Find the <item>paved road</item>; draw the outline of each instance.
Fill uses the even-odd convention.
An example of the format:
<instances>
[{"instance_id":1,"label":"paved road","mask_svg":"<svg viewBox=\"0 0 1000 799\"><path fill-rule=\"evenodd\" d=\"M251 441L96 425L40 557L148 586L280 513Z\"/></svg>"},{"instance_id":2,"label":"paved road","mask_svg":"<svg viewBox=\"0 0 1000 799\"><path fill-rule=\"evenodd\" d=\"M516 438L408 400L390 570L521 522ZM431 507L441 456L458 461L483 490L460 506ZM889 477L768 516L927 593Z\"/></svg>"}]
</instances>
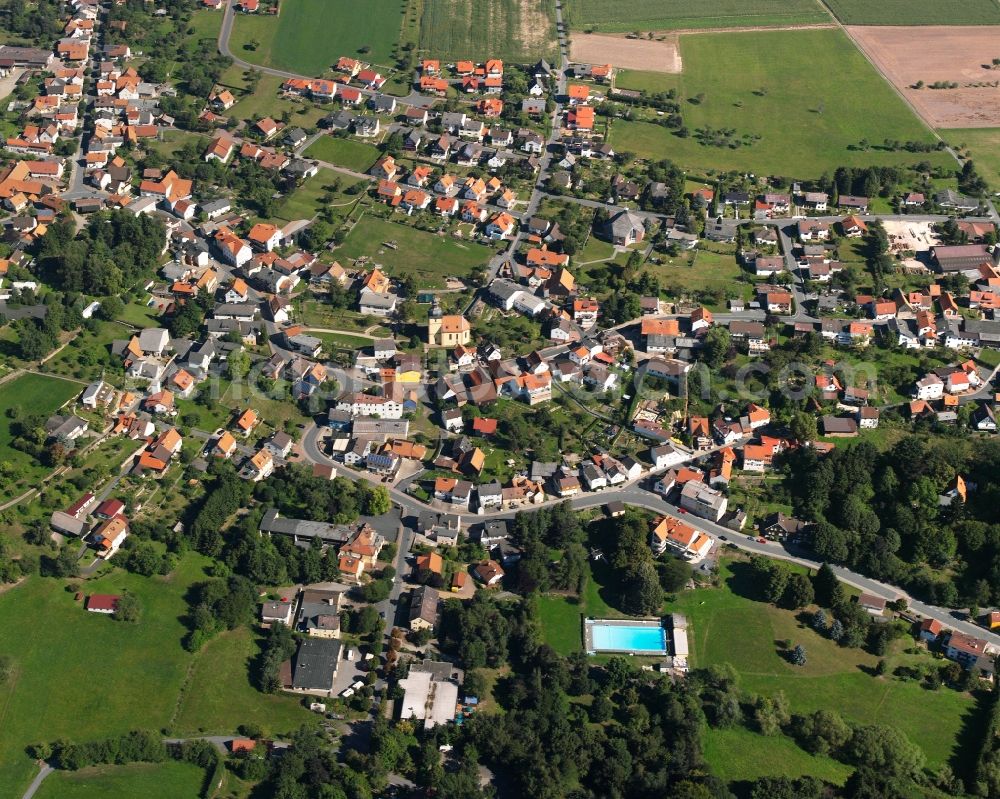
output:
<instances>
[{"instance_id":1,"label":"paved road","mask_svg":"<svg viewBox=\"0 0 1000 799\"><path fill-rule=\"evenodd\" d=\"M42 763L40 771L24 793L22 799L32 799L43 781L55 770L47 763Z\"/></svg>"},{"instance_id":2,"label":"paved road","mask_svg":"<svg viewBox=\"0 0 1000 799\"><path fill-rule=\"evenodd\" d=\"M924 617L936 619L946 627L986 639L1000 647L1000 636L968 622L954 618L948 609L926 604L915 599L902 589L886 584L839 566L832 566L840 580L859 589L890 600L905 598L914 612ZM789 548L776 542L760 543L754 538L710 521L687 514L683 517L688 524L718 539L724 538L741 550L794 562L817 570L823 564L806 550ZM574 509L593 508L615 500L656 512L679 516L683 513L675 506L641 486L638 481L624 487L585 494L568 501ZM351 480L361 480L384 485L376 478L365 473L344 468L320 452L317 441L320 431L313 425L304 433L302 449L307 459L314 462L338 465L338 475ZM404 516L415 515L422 511L449 512L445 509L425 503L395 488L389 488L390 498L402 508ZM542 504L514 510L503 510L480 514L458 513L465 525L480 523L486 519L511 519L521 510L531 510L560 503L565 500L555 499ZM701 457L711 451L692 453L690 460Z\"/></svg>"}]
</instances>

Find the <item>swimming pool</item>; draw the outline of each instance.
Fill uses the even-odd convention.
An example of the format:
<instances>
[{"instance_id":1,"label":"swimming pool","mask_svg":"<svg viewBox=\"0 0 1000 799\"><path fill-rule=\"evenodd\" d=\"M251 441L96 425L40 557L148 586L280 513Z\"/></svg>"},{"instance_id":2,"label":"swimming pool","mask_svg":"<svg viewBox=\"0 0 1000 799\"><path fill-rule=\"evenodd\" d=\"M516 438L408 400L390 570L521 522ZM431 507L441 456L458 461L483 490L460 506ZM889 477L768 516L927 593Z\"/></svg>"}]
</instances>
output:
<instances>
[{"instance_id":1,"label":"swimming pool","mask_svg":"<svg viewBox=\"0 0 1000 799\"><path fill-rule=\"evenodd\" d=\"M647 655L661 655L667 653L666 631L660 622L652 621L629 621L595 620L587 619L585 623L585 641L587 651L591 653L602 652L622 652Z\"/></svg>"}]
</instances>

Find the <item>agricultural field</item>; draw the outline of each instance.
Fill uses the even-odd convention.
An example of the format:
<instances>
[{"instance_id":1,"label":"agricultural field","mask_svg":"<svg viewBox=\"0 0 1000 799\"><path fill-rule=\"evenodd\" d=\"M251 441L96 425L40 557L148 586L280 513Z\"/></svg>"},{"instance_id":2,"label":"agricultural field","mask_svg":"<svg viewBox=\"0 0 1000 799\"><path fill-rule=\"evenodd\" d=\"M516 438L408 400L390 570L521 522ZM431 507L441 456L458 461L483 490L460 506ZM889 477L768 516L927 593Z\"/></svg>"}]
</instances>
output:
<instances>
[{"instance_id":1,"label":"agricultural field","mask_svg":"<svg viewBox=\"0 0 1000 799\"><path fill-rule=\"evenodd\" d=\"M604 0L567 0L568 25L575 30L592 30L606 32L623 32L680 29L783 26L830 23L830 17L819 4L811 0L718 0L712 3L695 4L681 0L625 0L619 3L609 3Z\"/></svg>"},{"instance_id":2,"label":"agricultural field","mask_svg":"<svg viewBox=\"0 0 1000 799\"><path fill-rule=\"evenodd\" d=\"M839 166L897 165L926 160L936 166L953 166L950 156L942 152L912 154L858 146L863 139L877 145L886 139L933 142L931 133L883 80L841 31L831 30L704 34L680 37L684 70L679 79L683 118L691 136L683 138L652 122L614 120L610 136L615 149L654 159L669 158L688 170L699 172L734 170L808 178L831 172ZM853 78L850 82L827 80L815 67L816 63L836 64ZM731 131L720 143L714 143L720 131Z\"/></svg>"},{"instance_id":3,"label":"agricultural field","mask_svg":"<svg viewBox=\"0 0 1000 799\"><path fill-rule=\"evenodd\" d=\"M306 75L321 75L327 72L340 56L358 57L384 68L393 63L392 53L399 39L402 20L402 5L400 0L368 0L362 14L351 0L283 0L278 18L265 15L237 15L230 40L230 51L244 60L258 65L287 70ZM259 44L255 49L245 49L255 41Z\"/></svg>"},{"instance_id":4,"label":"agricultural field","mask_svg":"<svg viewBox=\"0 0 1000 799\"><path fill-rule=\"evenodd\" d=\"M1000 6L993 0L951 0L945 3L938 0L823 0L837 18L845 24L864 25L1000 25Z\"/></svg>"},{"instance_id":5,"label":"agricultural field","mask_svg":"<svg viewBox=\"0 0 1000 799\"><path fill-rule=\"evenodd\" d=\"M322 135L304 152L304 157L324 161L359 172L366 172L380 156L380 151L371 144L355 139Z\"/></svg>"},{"instance_id":6,"label":"agricultural field","mask_svg":"<svg viewBox=\"0 0 1000 799\"><path fill-rule=\"evenodd\" d=\"M954 129L941 132L950 144L968 150L969 155L973 160L979 173L989 184L994 191L1000 191L1000 128L978 128L974 129Z\"/></svg>"},{"instance_id":7,"label":"agricultural field","mask_svg":"<svg viewBox=\"0 0 1000 799\"><path fill-rule=\"evenodd\" d=\"M493 0L487 3L480 0L435 0L425 4L420 26L419 45L422 50L442 60L499 58L510 62L533 62L542 57L552 59L556 53L554 0Z\"/></svg>"},{"instance_id":8,"label":"agricultural field","mask_svg":"<svg viewBox=\"0 0 1000 799\"><path fill-rule=\"evenodd\" d=\"M83 386L75 382L29 373L15 378L0 386L0 461L6 465L0 487L0 499L16 496L31 488L49 470L36 463L29 455L12 447L11 420L8 415L9 410L16 408L47 414L53 413L82 390Z\"/></svg>"},{"instance_id":9,"label":"agricultural field","mask_svg":"<svg viewBox=\"0 0 1000 799\"><path fill-rule=\"evenodd\" d=\"M840 647L800 622L794 613L748 598L744 567L737 561L724 560L721 572L722 587L700 589L682 594L673 608L686 614L690 625L689 638L694 666L729 663L737 670L743 689L770 695L784 690L794 714L835 707L846 719L861 723L882 723L896 726L925 751L930 768L935 768L959 756L958 737L974 712L974 701L970 696L948 689L931 692L913 682L874 677L869 673L879 659L859 649ZM805 647L809 660L804 667L793 666L779 652L774 642L786 639ZM888 659L891 672L895 666L917 660L920 656L901 654L899 642ZM774 774L782 773L783 761L776 760Z\"/></svg>"},{"instance_id":10,"label":"agricultural field","mask_svg":"<svg viewBox=\"0 0 1000 799\"><path fill-rule=\"evenodd\" d=\"M479 243L458 241L448 236L422 231L410 226L380 219L366 215L351 230L343 244L334 251L335 257L347 268L350 260L365 256L386 267L392 277L401 278L408 274L414 275L420 288L442 288L448 276L465 277L475 267L485 265L493 253L491 249ZM399 248L393 249L384 246L384 242L395 242Z\"/></svg>"},{"instance_id":11,"label":"agricultural field","mask_svg":"<svg viewBox=\"0 0 1000 799\"><path fill-rule=\"evenodd\" d=\"M679 43L677 35L659 37L655 40L627 38L619 35L605 35L593 33L575 35L571 42L571 61L582 63L612 63L616 67L662 73L676 74L682 72L682 63L679 52Z\"/></svg>"},{"instance_id":12,"label":"agricultural field","mask_svg":"<svg viewBox=\"0 0 1000 799\"><path fill-rule=\"evenodd\" d=\"M997 29L987 26L953 26L896 27L850 27L848 32L862 50L895 87L903 94L927 123L936 128L1000 127L1000 105L995 101L1000 73L991 62L1000 54ZM944 84L955 88L932 88Z\"/></svg>"},{"instance_id":13,"label":"agricultural field","mask_svg":"<svg viewBox=\"0 0 1000 799\"><path fill-rule=\"evenodd\" d=\"M192 764L170 761L159 763L138 763L119 766L105 766L91 767L72 772L66 771L56 771L44 781L35 796L39 799L105 799L109 797L140 796L146 799L185 799L199 796L206 778L205 771Z\"/></svg>"}]
</instances>

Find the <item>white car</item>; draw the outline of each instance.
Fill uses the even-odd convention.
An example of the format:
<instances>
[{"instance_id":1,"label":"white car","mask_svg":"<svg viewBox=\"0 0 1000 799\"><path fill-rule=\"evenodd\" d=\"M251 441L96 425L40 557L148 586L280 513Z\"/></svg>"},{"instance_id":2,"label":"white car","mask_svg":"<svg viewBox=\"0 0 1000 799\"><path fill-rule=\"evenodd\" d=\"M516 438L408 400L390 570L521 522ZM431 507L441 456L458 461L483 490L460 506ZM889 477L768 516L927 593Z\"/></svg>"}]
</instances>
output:
<instances>
[{"instance_id":1,"label":"white car","mask_svg":"<svg viewBox=\"0 0 1000 799\"><path fill-rule=\"evenodd\" d=\"M340 697L344 698L348 698L354 695L355 692L354 689L349 687L340 693Z\"/></svg>"}]
</instances>

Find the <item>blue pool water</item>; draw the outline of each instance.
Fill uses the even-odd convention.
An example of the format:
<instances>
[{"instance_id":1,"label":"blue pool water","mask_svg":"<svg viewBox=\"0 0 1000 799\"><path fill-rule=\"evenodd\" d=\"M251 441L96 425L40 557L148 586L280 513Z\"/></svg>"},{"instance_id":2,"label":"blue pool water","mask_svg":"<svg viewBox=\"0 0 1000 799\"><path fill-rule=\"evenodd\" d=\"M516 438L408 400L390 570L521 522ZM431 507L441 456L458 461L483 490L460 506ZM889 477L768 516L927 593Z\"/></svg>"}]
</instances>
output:
<instances>
[{"instance_id":1,"label":"blue pool water","mask_svg":"<svg viewBox=\"0 0 1000 799\"><path fill-rule=\"evenodd\" d=\"M644 625L617 625L591 624L592 648L595 651L609 650L660 654L667 653L666 633L662 626Z\"/></svg>"}]
</instances>

